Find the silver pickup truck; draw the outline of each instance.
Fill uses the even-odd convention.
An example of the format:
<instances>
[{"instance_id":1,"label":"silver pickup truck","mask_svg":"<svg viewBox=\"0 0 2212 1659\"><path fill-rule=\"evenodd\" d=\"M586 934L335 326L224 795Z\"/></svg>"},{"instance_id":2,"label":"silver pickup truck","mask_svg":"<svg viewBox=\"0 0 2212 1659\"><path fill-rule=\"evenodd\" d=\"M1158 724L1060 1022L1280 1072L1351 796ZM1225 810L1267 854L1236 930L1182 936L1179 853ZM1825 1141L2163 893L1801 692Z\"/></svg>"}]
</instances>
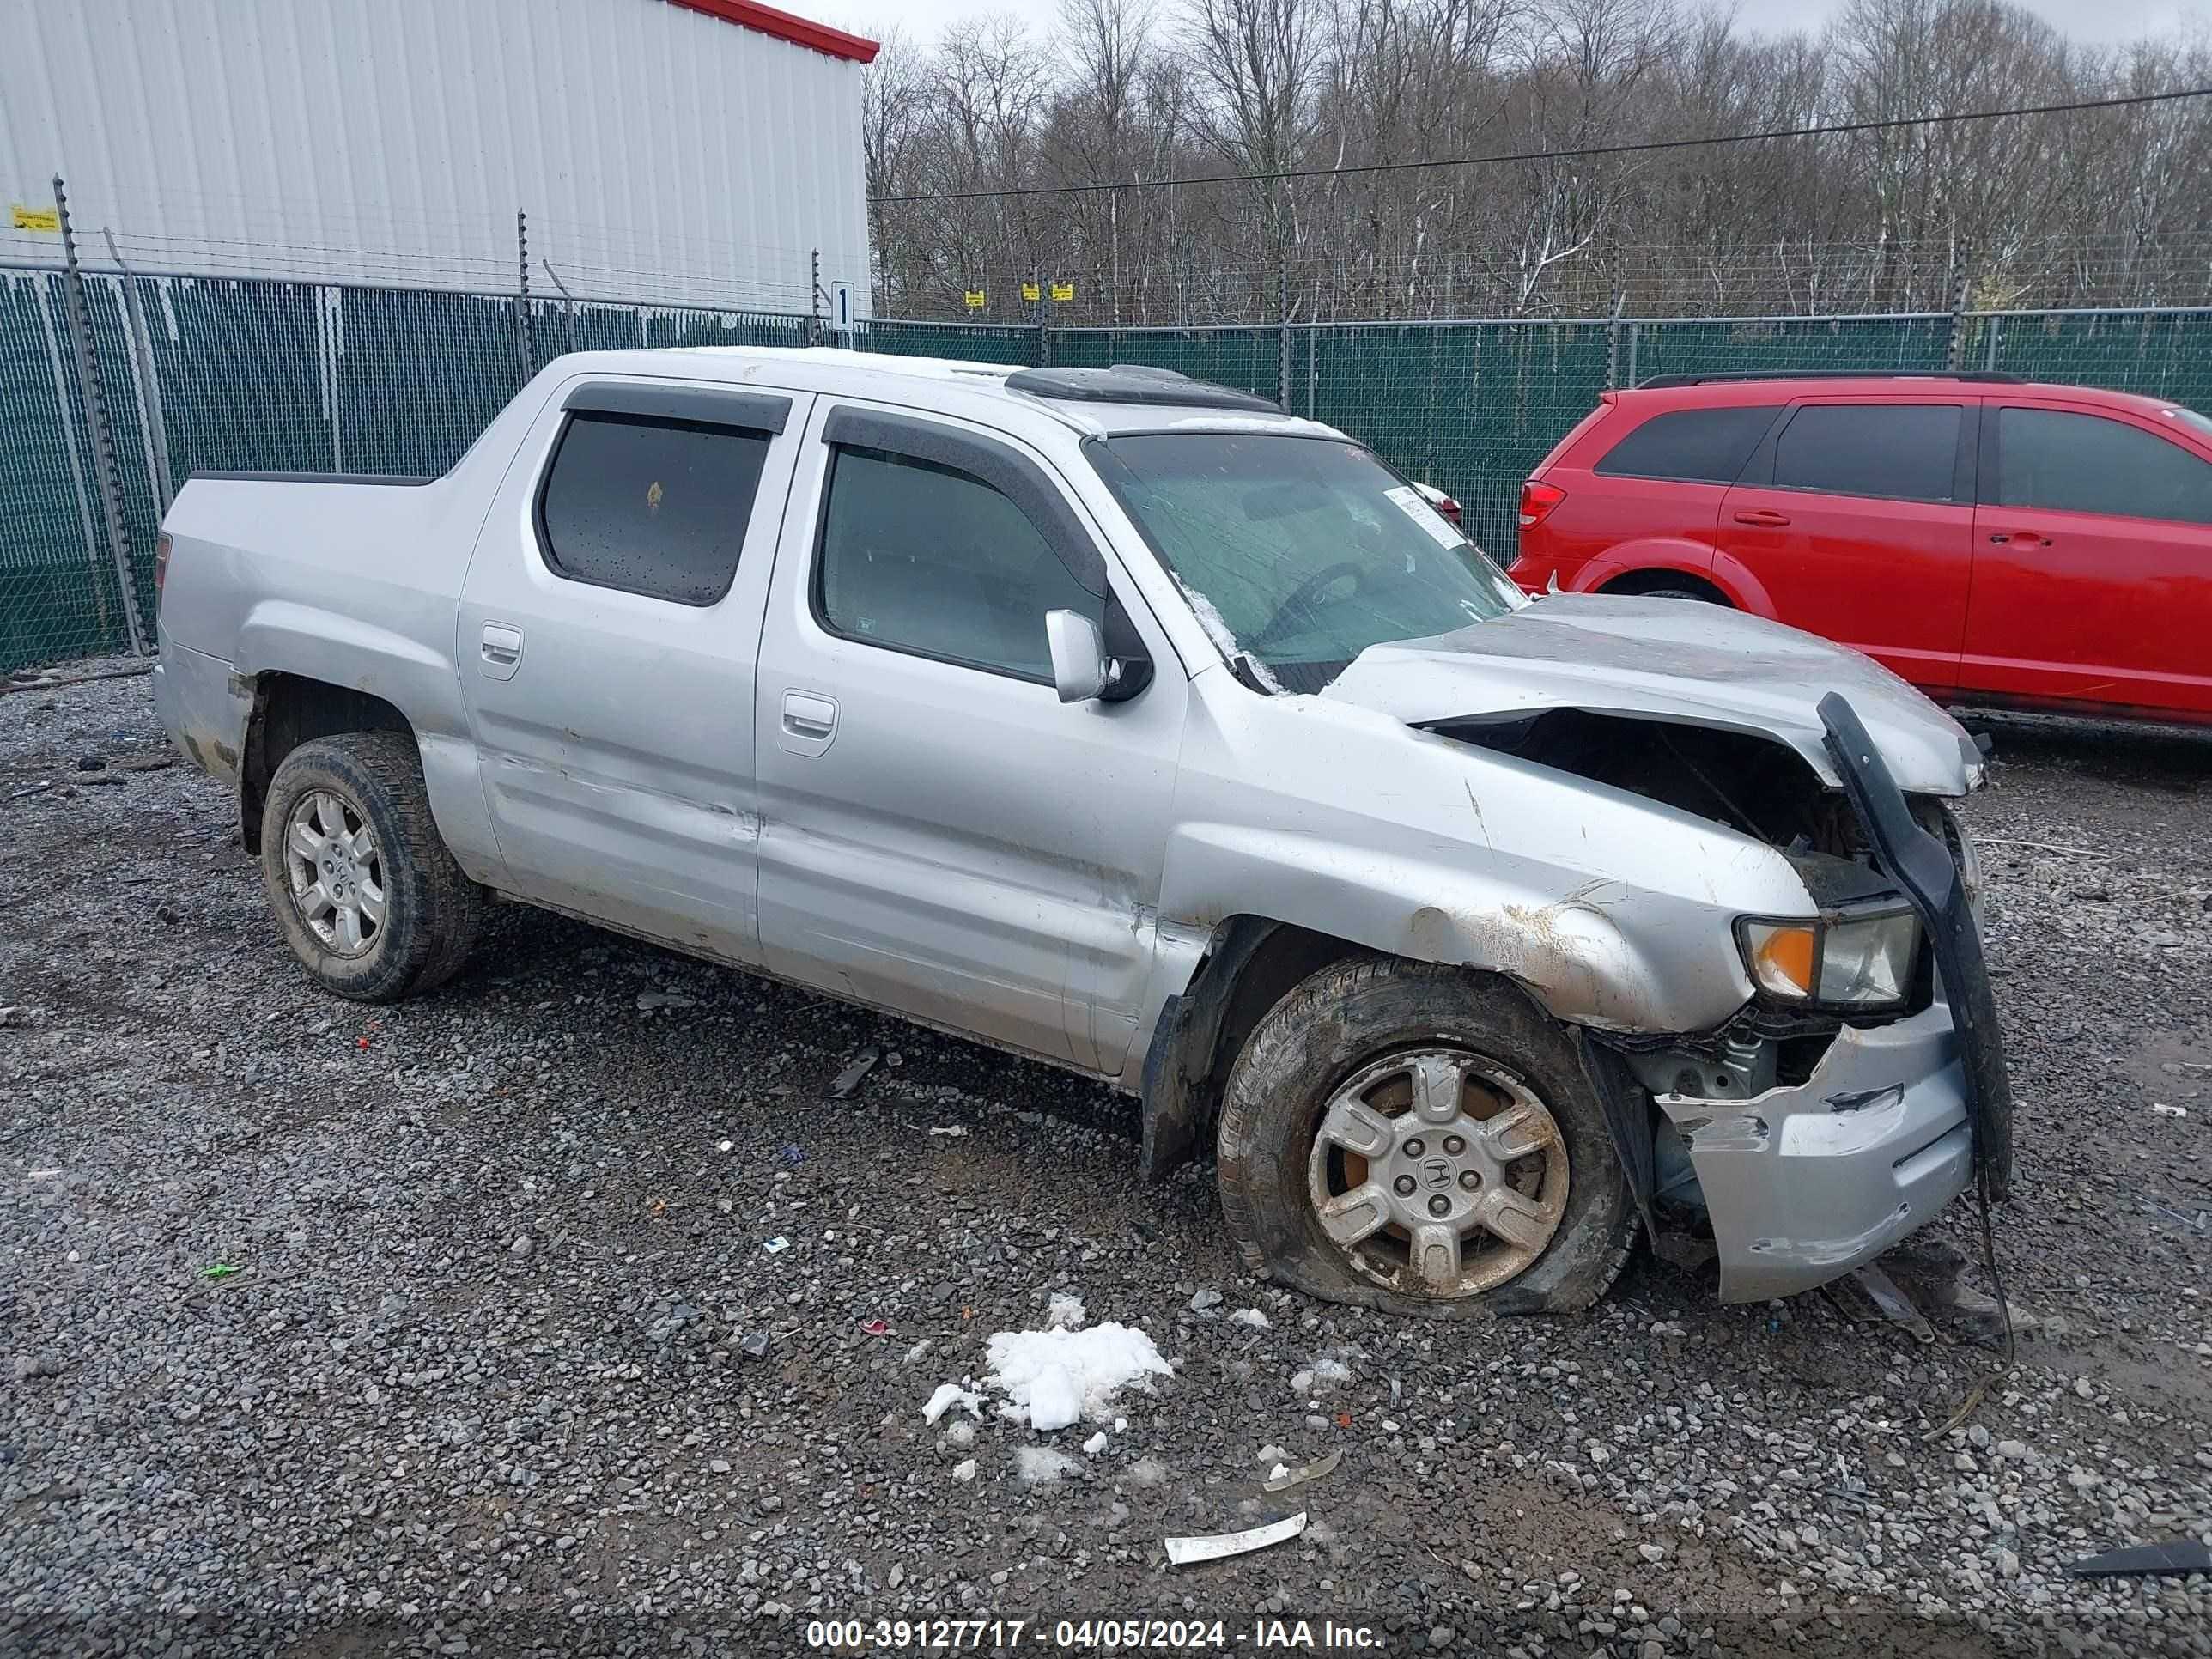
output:
<instances>
[{"instance_id":1,"label":"silver pickup truck","mask_svg":"<svg viewBox=\"0 0 2212 1659\"><path fill-rule=\"evenodd\" d=\"M1981 754L1950 718L1869 660L1786 628L1684 600L1521 595L1413 486L1346 435L1241 394L1152 369L1024 369L824 351L713 350L574 354L545 368L443 478L198 474L164 525L157 703L173 741L236 795L279 929L310 975L337 995L382 1001L429 990L462 966L489 900L527 902L1073 1069L1140 1097L1145 1167L1155 1176L1213 1148L1226 1219L1251 1266L1319 1297L1422 1314L1574 1310L1603 1295L1639 1231L1717 1258L1726 1300L1793 1293L1868 1261L1972 1185L2002 1195L2011 1109L1975 921L1973 853L1945 804L1980 782Z\"/></svg>"}]
</instances>

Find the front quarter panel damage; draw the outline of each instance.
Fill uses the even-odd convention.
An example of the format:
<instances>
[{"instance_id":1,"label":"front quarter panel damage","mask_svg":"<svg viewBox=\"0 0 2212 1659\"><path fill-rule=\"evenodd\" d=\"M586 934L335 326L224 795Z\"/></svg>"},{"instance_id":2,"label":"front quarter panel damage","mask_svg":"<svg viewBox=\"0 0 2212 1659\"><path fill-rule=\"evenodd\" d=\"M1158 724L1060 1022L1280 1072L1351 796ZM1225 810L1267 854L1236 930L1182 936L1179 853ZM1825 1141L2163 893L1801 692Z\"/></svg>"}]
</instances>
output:
<instances>
[{"instance_id":1,"label":"front quarter panel damage","mask_svg":"<svg viewBox=\"0 0 2212 1659\"><path fill-rule=\"evenodd\" d=\"M1186 738L1177 817L1163 881L1162 915L1201 926L1236 914L1278 918L1377 951L1502 974L1522 984L1559 1019L1603 1030L1644 1032L1706 1030L1741 1006L1752 990L1730 933L1735 915L1802 913L1809 905L1802 883L1779 852L1702 818L1537 766L1409 730L1389 717L1312 698L1258 698L1231 686L1231 695L1201 699Z\"/></svg>"}]
</instances>

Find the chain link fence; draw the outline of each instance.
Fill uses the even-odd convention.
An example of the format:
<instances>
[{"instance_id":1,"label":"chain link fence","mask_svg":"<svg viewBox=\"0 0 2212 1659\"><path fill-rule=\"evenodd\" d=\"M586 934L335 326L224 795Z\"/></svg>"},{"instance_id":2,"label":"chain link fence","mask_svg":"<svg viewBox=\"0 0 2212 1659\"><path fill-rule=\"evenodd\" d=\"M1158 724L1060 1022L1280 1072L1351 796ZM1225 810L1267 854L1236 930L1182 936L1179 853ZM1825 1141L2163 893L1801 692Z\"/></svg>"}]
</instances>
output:
<instances>
[{"instance_id":1,"label":"chain link fence","mask_svg":"<svg viewBox=\"0 0 2212 1659\"><path fill-rule=\"evenodd\" d=\"M64 272L0 267L0 671L135 646L118 570L126 570L140 617L155 615L150 575L155 532L166 501L193 470L346 471L435 475L453 465L532 370L568 351L642 347L842 343L860 349L1022 365L1147 363L1249 391L1351 432L1407 473L1458 498L1470 535L1502 560L1512 556L1519 481L1606 390L1668 374L1962 368L2144 392L2212 413L2212 309L2066 310L1808 318L1512 319L1123 328L876 320L839 335L810 315L468 292L194 276L85 275L90 353L112 436L124 548L110 545L89 388L78 368Z\"/></svg>"}]
</instances>

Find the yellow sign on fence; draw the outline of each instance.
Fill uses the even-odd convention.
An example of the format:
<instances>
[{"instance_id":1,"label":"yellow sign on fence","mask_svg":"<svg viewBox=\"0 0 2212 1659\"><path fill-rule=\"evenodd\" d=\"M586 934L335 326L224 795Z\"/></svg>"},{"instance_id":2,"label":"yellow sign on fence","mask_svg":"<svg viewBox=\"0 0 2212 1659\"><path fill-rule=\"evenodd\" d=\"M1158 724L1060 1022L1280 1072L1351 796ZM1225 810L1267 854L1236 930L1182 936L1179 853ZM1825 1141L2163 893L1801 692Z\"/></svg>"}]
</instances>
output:
<instances>
[{"instance_id":1,"label":"yellow sign on fence","mask_svg":"<svg viewBox=\"0 0 2212 1659\"><path fill-rule=\"evenodd\" d=\"M1040 299L1041 295L1039 284L1034 282L1025 282L1021 286L1021 295L1025 301L1035 301Z\"/></svg>"},{"instance_id":2,"label":"yellow sign on fence","mask_svg":"<svg viewBox=\"0 0 2212 1659\"><path fill-rule=\"evenodd\" d=\"M58 233L60 229L60 220L58 208L35 208L18 204L12 206L12 226L13 229Z\"/></svg>"},{"instance_id":3,"label":"yellow sign on fence","mask_svg":"<svg viewBox=\"0 0 2212 1659\"><path fill-rule=\"evenodd\" d=\"M1055 282L1051 286L1051 299L1057 302L1072 301L1075 296L1075 287L1072 283L1064 283Z\"/></svg>"},{"instance_id":4,"label":"yellow sign on fence","mask_svg":"<svg viewBox=\"0 0 2212 1659\"><path fill-rule=\"evenodd\" d=\"M981 290L964 290L963 295L964 303L967 308L973 310L979 310L985 307L987 301L986 291Z\"/></svg>"}]
</instances>

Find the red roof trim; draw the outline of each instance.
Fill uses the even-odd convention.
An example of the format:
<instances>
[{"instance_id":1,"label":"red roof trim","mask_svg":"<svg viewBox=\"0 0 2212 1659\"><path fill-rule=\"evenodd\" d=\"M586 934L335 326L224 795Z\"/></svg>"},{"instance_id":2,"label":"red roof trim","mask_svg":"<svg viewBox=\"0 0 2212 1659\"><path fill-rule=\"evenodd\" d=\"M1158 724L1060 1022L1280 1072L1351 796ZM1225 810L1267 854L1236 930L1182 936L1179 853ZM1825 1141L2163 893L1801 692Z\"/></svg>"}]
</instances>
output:
<instances>
[{"instance_id":1,"label":"red roof trim","mask_svg":"<svg viewBox=\"0 0 2212 1659\"><path fill-rule=\"evenodd\" d=\"M880 49L880 43L798 16L754 0L670 0L672 3L840 58L865 64L872 62Z\"/></svg>"}]
</instances>

